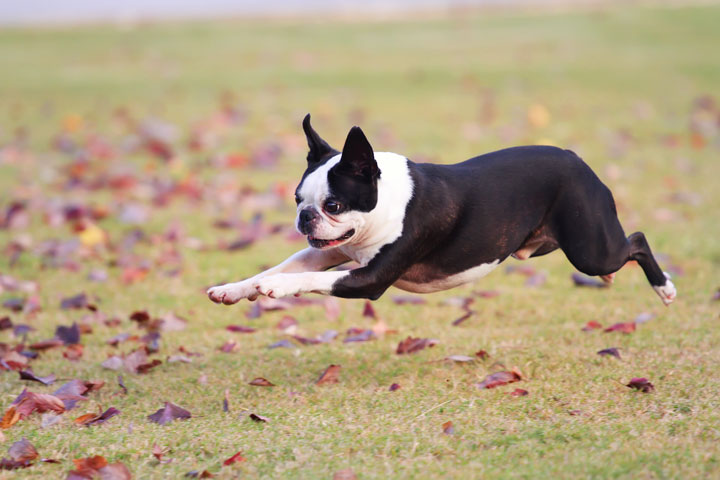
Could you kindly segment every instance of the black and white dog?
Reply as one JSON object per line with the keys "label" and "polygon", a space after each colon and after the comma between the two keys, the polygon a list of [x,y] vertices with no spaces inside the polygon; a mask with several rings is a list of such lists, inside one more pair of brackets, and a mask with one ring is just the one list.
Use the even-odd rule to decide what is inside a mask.
{"label": "black and white dog", "polygon": [[[561,249],[576,269],[588,275],[601,276],[608,284],[627,261],[636,260],[664,304],[668,305],[677,297],[674,285],[658,265],[642,232],[626,236],[618,220],[612,193],[574,152],[548,146],[527,146],[510,148],[482,155],[454,165],[418,164],[398,154],[374,151],[359,126],[351,128],[341,153],[334,149],[313,130],[308,114],[302,123],[309,147],[307,168],[296,190],[297,230],[307,236],[309,246],[277,266],[246,280],[210,288],[207,293],[215,303],[233,304],[244,298],[254,300],[259,295],[280,297],[312,292],[341,297],[377,299],[392,285],[411,292],[425,293],[449,289],[485,276],[509,256],[522,260]],[[327,271],[352,259],[361,266],[347,271]]]}

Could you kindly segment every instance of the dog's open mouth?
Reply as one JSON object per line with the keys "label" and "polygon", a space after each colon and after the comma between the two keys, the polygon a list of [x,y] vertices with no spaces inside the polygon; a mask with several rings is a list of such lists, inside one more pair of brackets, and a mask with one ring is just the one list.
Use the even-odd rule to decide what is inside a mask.
{"label": "dog's open mouth", "polygon": [[308,241],[311,247],[320,249],[334,246],[342,243],[350,238],[355,234],[355,230],[351,229],[340,237],[330,240],[320,239],[308,236]]}

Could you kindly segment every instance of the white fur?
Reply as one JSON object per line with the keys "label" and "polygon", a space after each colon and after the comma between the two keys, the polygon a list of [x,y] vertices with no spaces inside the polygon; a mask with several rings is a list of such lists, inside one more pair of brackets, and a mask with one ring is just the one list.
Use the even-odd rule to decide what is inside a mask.
{"label": "white fur", "polygon": [[672,303],[675,299],[677,295],[677,291],[673,283],[670,279],[670,275],[666,272],[663,272],[666,278],[665,284],[661,286],[653,286],[653,288],[656,292],[662,301],[666,306]]}
{"label": "white fur", "polygon": [[407,162],[407,158],[391,152],[375,152],[375,158],[381,173],[378,182],[378,199],[376,207],[372,211],[363,213],[356,229],[356,233],[349,243],[338,247],[343,253],[362,265],[366,265],[378,252],[382,246],[393,242],[401,236],[407,206],[412,196],[414,187]]}
{"label": "white fur", "polygon": [[[340,237],[351,229],[355,230],[353,237],[338,247],[344,254],[363,265],[376,255],[381,247],[396,240],[402,233],[406,207],[412,196],[413,186],[406,158],[398,154],[387,152],[375,152],[375,159],[381,172],[378,181],[378,199],[376,207],[370,212],[349,211],[336,215],[329,215],[323,211],[323,206],[330,193],[327,179],[328,171],[340,161],[341,155],[335,156],[306,177],[299,190],[301,202],[298,206],[298,212],[311,205],[320,215],[321,219],[312,235],[316,238],[330,240]],[[299,217],[296,221],[297,229]]]}
{"label": "white fur", "polygon": [[396,281],[395,286],[404,290],[417,293],[430,293],[445,290],[464,284],[469,283],[485,276],[495,269],[501,260],[497,259],[491,263],[482,264],[459,273],[440,279],[431,282],[423,283],[416,283],[403,280]]}
{"label": "white fur", "polygon": [[280,264],[253,277],[239,282],[231,283],[209,288],[207,293],[211,300],[220,303],[230,304],[235,303],[244,298],[254,300],[260,292],[258,288],[262,279],[269,276],[278,276],[283,273],[293,272],[319,271],[346,262],[350,259],[337,249],[319,250],[311,248],[307,248],[296,253]]}
{"label": "white fur", "polygon": [[305,293],[316,293],[328,295],[331,293],[333,284],[338,280],[348,275],[349,271],[332,271],[328,272],[283,273],[267,276],[259,279],[257,290],[260,294],[275,298],[300,294]]}

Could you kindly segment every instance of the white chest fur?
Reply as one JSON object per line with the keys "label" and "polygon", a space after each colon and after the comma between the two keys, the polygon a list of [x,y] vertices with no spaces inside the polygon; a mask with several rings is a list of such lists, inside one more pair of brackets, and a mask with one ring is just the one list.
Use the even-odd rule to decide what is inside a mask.
{"label": "white chest fur", "polygon": [[391,152],[375,152],[375,158],[381,173],[378,183],[378,199],[376,207],[362,216],[362,226],[356,237],[351,244],[338,247],[342,252],[360,264],[365,265],[376,255],[382,246],[393,242],[401,236],[407,206],[413,194],[413,183],[410,175],[407,158]]}

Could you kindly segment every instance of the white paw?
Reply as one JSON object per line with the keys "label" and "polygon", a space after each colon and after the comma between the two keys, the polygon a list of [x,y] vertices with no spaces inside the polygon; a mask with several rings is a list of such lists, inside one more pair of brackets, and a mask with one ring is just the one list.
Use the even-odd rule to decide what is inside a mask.
{"label": "white paw", "polygon": [[291,275],[278,274],[274,275],[270,275],[259,280],[256,286],[257,293],[273,298],[277,298],[299,294],[301,291],[298,287],[296,277]]}
{"label": "white paw", "polygon": [[673,302],[676,298],[677,294],[677,291],[674,285],[671,281],[668,273],[664,272],[666,279],[667,279],[665,284],[661,286],[655,286],[653,287],[656,292],[662,301],[666,306]]}
{"label": "white paw", "polygon": [[236,303],[242,299],[247,298],[252,301],[257,298],[258,292],[256,291],[254,283],[248,280],[212,287],[206,291],[207,292],[209,299],[216,303],[222,303],[228,305]]}

